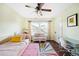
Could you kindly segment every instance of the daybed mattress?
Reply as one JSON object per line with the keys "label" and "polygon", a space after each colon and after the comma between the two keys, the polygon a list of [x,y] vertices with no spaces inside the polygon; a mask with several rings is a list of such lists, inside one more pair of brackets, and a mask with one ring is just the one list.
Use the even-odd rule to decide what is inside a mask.
{"label": "daybed mattress", "polygon": [[29,39],[26,39],[26,40],[19,43],[16,43],[8,42],[4,44],[0,45],[0,56],[17,56],[21,54],[23,50],[27,47],[29,43]]}

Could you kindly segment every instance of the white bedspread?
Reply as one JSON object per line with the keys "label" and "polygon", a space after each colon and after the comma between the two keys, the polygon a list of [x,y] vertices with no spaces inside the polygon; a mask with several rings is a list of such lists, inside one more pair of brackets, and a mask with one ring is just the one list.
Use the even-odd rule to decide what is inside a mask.
{"label": "white bedspread", "polygon": [[27,39],[19,43],[14,43],[10,42],[0,45],[0,56],[16,56],[20,54],[22,52],[20,51],[24,51],[22,50],[27,47],[29,43],[29,39]]}

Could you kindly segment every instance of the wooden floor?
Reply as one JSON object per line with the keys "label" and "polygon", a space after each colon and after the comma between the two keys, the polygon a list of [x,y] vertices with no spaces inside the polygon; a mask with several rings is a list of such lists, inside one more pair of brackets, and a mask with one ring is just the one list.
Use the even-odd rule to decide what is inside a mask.
{"label": "wooden floor", "polygon": [[52,40],[50,41],[48,42],[50,42],[52,46],[55,50],[59,56],[64,56],[62,55],[66,56],[70,56],[70,53],[65,49],[56,42],[57,41]]}

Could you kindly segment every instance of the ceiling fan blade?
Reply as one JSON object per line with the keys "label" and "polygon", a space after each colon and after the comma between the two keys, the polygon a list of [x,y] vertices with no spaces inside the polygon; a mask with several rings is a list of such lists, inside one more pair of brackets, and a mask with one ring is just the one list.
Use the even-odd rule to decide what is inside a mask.
{"label": "ceiling fan blade", "polygon": [[49,9],[41,9],[42,11],[46,11],[51,12],[53,10]]}
{"label": "ceiling fan blade", "polygon": [[44,4],[45,3],[37,3],[37,8],[41,9]]}
{"label": "ceiling fan blade", "polygon": [[24,5],[26,6],[24,7],[33,8],[35,9],[35,8],[28,5]]}
{"label": "ceiling fan blade", "polygon": [[27,7],[31,8],[31,6],[25,5],[25,7]]}
{"label": "ceiling fan blade", "polygon": [[45,3],[37,3],[38,6],[42,7],[44,4]]}

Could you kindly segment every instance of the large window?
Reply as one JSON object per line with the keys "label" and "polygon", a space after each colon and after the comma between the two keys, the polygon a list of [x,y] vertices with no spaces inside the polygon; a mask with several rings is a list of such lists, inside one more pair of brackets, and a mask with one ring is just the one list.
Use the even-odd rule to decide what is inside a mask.
{"label": "large window", "polygon": [[31,22],[31,34],[34,35],[36,33],[43,33],[44,35],[48,35],[48,22]]}

